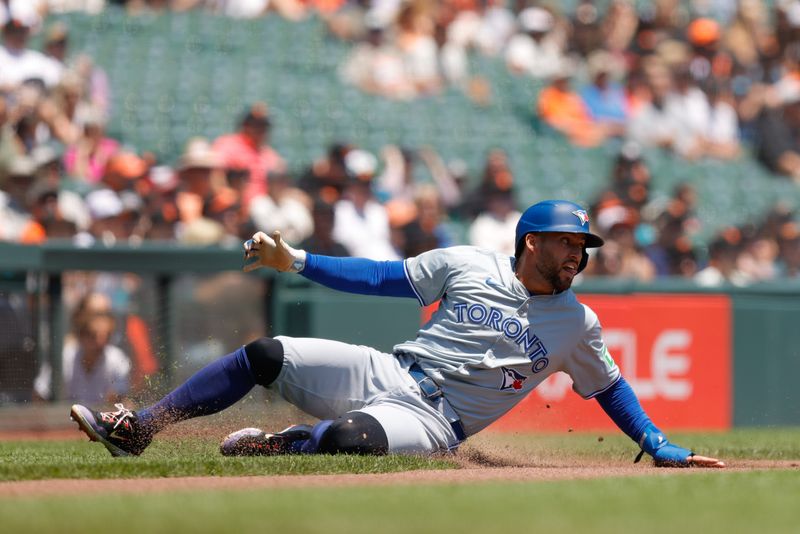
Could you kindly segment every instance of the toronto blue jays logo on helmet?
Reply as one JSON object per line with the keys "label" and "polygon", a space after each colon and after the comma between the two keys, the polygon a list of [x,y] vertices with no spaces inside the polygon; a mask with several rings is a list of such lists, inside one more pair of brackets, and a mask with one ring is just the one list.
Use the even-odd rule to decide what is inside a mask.
{"label": "toronto blue jays logo on helmet", "polygon": [[524,382],[528,377],[512,369],[505,367],[501,367],[502,377],[502,383],[500,389],[505,390],[509,389],[520,390],[523,386]]}
{"label": "toronto blue jays logo on helmet", "polygon": [[572,214],[579,218],[580,222],[581,220],[581,225],[584,225],[589,222],[589,218],[588,214],[586,210],[581,209],[579,210],[572,211]]}

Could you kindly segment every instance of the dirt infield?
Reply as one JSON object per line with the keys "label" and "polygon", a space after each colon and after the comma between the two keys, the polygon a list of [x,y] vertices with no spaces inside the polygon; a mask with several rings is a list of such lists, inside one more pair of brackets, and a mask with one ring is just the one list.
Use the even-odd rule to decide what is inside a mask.
{"label": "dirt infield", "polygon": [[[306,475],[257,476],[237,477],[189,477],[91,480],[83,479],[65,479],[5,482],[0,483],[0,497],[31,497],[85,494],[120,493],[133,494],[159,492],[210,490],[243,490],[281,488],[384,486],[432,484],[470,484],[478,482],[521,482],[590,479],[609,477],[687,475],[709,470],[693,469],[660,469],[645,465],[621,465],[595,464],[553,465],[533,467],[512,466],[496,467],[485,466],[468,458],[462,458],[462,469],[444,470],[427,470],[382,474]],[[800,461],[763,461],[743,460],[731,462],[725,471],[784,470],[800,470]]]}

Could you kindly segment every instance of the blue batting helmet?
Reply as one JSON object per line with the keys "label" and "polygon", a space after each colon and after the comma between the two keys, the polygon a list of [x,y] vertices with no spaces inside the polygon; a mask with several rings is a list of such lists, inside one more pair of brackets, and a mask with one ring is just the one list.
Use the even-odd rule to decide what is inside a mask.
{"label": "blue batting helmet", "polygon": [[522,241],[526,234],[534,232],[556,232],[579,233],[585,235],[585,248],[601,247],[604,243],[602,238],[590,232],[589,218],[586,210],[576,203],[564,200],[546,200],[533,205],[524,212],[517,223],[515,237],[516,248],[519,252]]}

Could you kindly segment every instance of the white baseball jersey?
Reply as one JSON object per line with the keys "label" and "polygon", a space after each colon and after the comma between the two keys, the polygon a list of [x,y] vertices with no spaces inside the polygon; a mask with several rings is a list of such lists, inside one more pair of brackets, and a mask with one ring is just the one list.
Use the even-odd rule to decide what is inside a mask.
{"label": "white baseball jersey", "polygon": [[514,258],[473,247],[463,246],[430,251],[404,261],[406,274],[421,304],[428,305],[440,299],[440,306],[429,322],[420,329],[416,339],[395,345],[394,352],[411,354],[420,365],[441,387],[448,401],[459,415],[467,434],[471,435],[486,427],[512,408],[548,376],[558,371],[566,372],[574,380],[573,389],[584,398],[590,398],[614,384],[620,374],[601,337],[601,326],[595,313],[589,307],[580,304],[571,289],[555,295],[531,295],[514,274]]}

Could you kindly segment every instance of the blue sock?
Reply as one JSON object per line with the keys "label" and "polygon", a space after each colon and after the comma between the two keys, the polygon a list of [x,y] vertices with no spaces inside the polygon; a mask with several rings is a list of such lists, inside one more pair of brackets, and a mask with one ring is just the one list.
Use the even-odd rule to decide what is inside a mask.
{"label": "blue sock", "polygon": [[170,424],[191,418],[216,413],[232,405],[246,395],[256,384],[243,346],[242,348],[209,364],[189,378],[186,382],[171,392],[154,405],[136,412],[139,421],[149,433],[154,434]]}

